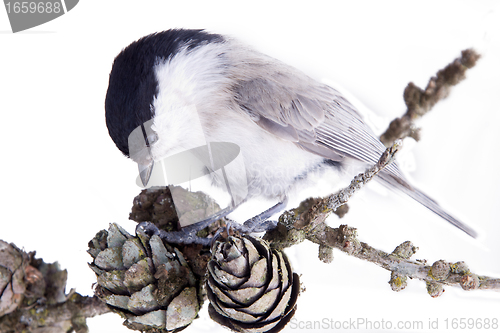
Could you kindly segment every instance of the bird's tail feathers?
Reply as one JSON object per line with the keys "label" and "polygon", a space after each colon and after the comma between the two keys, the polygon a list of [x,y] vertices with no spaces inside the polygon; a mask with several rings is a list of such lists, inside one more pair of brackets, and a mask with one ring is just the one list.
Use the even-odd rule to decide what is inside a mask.
{"label": "bird's tail feathers", "polygon": [[378,176],[381,183],[391,189],[395,189],[400,192],[404,193],[412,198],[445,220],[474,238],[478,236],[476,231],[470,227],[448,213],[434,200],[418,189],[410,185],[404,180],[391,174],[382,172]]}

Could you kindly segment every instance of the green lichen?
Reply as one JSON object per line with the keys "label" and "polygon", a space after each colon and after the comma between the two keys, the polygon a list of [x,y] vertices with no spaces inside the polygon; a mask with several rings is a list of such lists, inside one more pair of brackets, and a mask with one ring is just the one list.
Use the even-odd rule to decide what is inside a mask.
{"label": "green lichen", "polygon": [[394,272],[391,272],[391,278],[389,282],[390,285],[392,290],[398,292],[404,289],[407,285],[407,276]]}
{"label": "green lichen", "polygon": [[445,290],[444,289],[443,285],[439,283],[426,281],[428,282],[426,282],[427,291],[430,296],[434,298],[441,296]]}
{"label": "green lichen", "polygon": [[451,272],[454,273],[462,275],[470,274],[470,270],[466,264],[465,262],[461,261],[459,262],[458,262],[451,264],[450,265]]}
{"label": "green lichen", "polygon": [[45,326],[46,324],[46,318],[48,318],[49,314],[49,312],[47,308],[45,307],[35,307],[31,309],[30,309],[29,313],[34,317],[38,318],[37,319],[37,322],[39,326]]}

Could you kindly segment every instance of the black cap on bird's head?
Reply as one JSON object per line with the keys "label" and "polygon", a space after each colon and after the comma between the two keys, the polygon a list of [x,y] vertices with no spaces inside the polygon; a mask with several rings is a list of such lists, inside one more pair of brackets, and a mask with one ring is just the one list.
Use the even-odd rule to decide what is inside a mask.
{"label": "black cap on bird's head", "polygon": [[[154,67],[159,61],[171,58],[185,46],[189,50],[213,41],[219,42],[223,41],[222,35],[210,34],[201,30],[172,29],[162,32],[152,34],[135,41],[120,52],[114,61],[110,75],[108,88],[105,101],[105,111],[106,123],[109,134],[121,152],[129,158],[131,154],[129,147],[129,137],[133,130],[139,127],[149,120],[153,119],[155,113],[152,104],[158,93],[158,82],[155,74]],[[145,186],[149,176],[143,178],[141,170],[141,177]],[[152,164],[145,167],[152,168]]]}

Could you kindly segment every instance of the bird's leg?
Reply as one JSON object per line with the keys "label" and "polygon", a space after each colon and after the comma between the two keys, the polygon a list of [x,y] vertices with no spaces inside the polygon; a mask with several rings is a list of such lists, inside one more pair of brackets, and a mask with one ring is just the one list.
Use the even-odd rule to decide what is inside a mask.
{"label": "bird's leg", "polygon": [[236,209],[237,206],[232,206],[224,209],[206,219],[182,228],[180,231],[175,231],[167,232],[167,231],[158,229],[155,225],[149,222],[141,222],[136,228],[136,233],[140,230],[150,235],[156,234],[168,243],[183,244],[200,244],[206,246],[210,245],[212,239],[197,236],[197,232],[209,226],[213,223],[223,218]]}
{"label": "bird's leg", "polygon": [[267,219],[277,213],[283,210],[286,206],[288,199],[284,197],[284,199],[265,211],[244,222],[243,225],[234,224],[232,227],[236,230],[245,233],[250,233],[267,231],[272,229],[276,227],[278,221],[271,221]]}
{"label": "bird's leg", "polygon": [[[200,244],[209,247],[214,239],[196,236],[197,232],[209,226],[213,223],[226,216],[236,209],[236,207],[228,207],[204,220],[185,227],[178,231],[168,232],[164,230],[160,230],[153,224],[149,222],[142,222],[136,227],[136,232],[140,230],[143,232],[147,231],[148,235],[158,234],[164,240],[169,243],[182,244]],[[277,221],[269,221],[268,218],[280,211],[284,209],[287,203],[287,198],[263,212],[246,221],[241,225],[238,223],[226,218],[227,225],[226,229],[229,235],[229,230],[233,229],[242,233],[251,233],[267,231],[272,229],[277,226]]]}
{"label": "bird's leg", "polygon": [[167,231],[158,229],[153,223],[149,222],[142,222],[137,225],[136,230],[136,234],[143,233],[150,237],[154,235],[158,235],[161,239],[170,244],[200,244],[206,246],[210,246],[211,242],[211,239],[197,236],[195,230],[191,230],[187,232],[185,230],[168,232]]}

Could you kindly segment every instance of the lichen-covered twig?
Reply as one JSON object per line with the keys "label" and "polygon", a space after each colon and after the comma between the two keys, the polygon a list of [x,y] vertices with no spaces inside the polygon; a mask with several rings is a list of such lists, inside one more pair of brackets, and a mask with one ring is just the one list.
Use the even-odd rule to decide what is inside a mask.
{"label": "lichen-covered twig", "polygon": [[107,313],[112,311],[104,303],[96,297],[82,296],[75,292],[68,300],[62,303],[47,305],[37,305],[31,308],[19,309],[8,315],[0,317],[0,332],[4,333],[31,332],[49,332],[57,333],[68,332],[68,327],[78,333],[87,333],[86,318],[88,318]]}
{"label": "lichen-covered twig", "polygon": [[322,261],[329,263],[333,260],[332,249],[336,248],[352,256],[374,263],[379,266],[391,271],[391,278],[389,282],[393,290],[399,291],[405,288],[408,277],[422,280],[426,282],[428,293],[434,297],[441,295],[444,290],[443,285],[460,286],[465,290],[484,289],[493,289],[500,290],[500,279],[481,276],[472,273],[464,262],[450,263],[440,259],[430,266],[423,261],[413,261],[408,259],[418,250],[409,241],[402,243],[391,254],[378,250],[358,240],[356,229],[343,225],[336,228],[332,228],[326,225],[325,220],[332,211],[344,203],[358,190],[376,174],[392,161],[399,145],[395,143],[392,147],[388,148],[376,165],[363,174],[357,175],[348,187],[326,198],[320,199],[309,199],[305,201],[297,208],[287,211],[280,216],[278,226],[264,235],[264,239],[270,242],[273,248],[282,249],[297,244],[306,239],[319,245],[319,256]]}
{"label": "lichen-covered twig", "polygon": [[426,281],[428,293],[434,297],[441,295],[444,285],[459,286],[465,290],[484,289],[491,289],[500,290],[500,279],[477,275],[471,272],[464,262],[450,263],[440,259],[431,265],[426,265],[425,261],[413,261],[408,259],[418,250],[411,242],[407,241],[398,246],[391,254],[374,248],[367,244],[358,240],[356,229],[343,225],[333,229],[322,222],[313,229],[295,227],[296,220],[289,214],[280,221],[277,229],[266,234],[265,239],[272,242],[272,246],[279,248],[287,247],[306,239],[320,245],[320,258],[326,262],[331,262],[332,258],[331,252],[325,255],[325,250],[336,248],[352,256],[374,263],[379,266],[391,271],[391,278],[389,282],[393,290],[399,291],[405,288],[408,277]]}
{"label": "lichen-covered twig", "polygon": [[394,119],[390,124],[387,130],[381,135],[380,139],[386,146],[390,146],[396,139],[402,139],[409,136],[419,141],[419,129],[415,127],[414,121],[426,113],[439,101],[447,97],[452,87],[462,81],[465,77],[465,72],[470,68],[474,67],[480,55],[472,49],[467,49],[461,52],[461,57],[456,59],[451,63],[437,73],[436,76],[431,78],[424,91],[411,82],[406,87],[404,93],[404,99],[407,106],[407,112],[400,118]]}
{"label": "lichen-covered twig", "polygon": [[111,311],[98,298],[82,296],[72,290],[69,294],[65,294],[67,271],[60,269],[57,263],[46,263],[41,259],[35,258],[35,252],[27,253],[13,244],[0,240],[0,333],[10,333],[25,332],[40,333],[44,332],[61,333],[72,331],[79,333],[87,333],[86,318],[105,313]]}
{"label": "lichen-covered twig", "polygon": [[[358,191],[367,183],[376,176],[379,172],[393,161],[401,146],[401,141],[397,140],[393,145],[385,150],[378,162],[364,173],[359,174],[351,181],[350,185],[334,194],[324,198],[318,199],[311,199],[308,201],[309,205],[308,209],[303,210],[304,204],[294,210],[296,215],[300,211],[300,216],[295,215],[297,218],[294,227],[298,229],[302,229],[311,230],[324,221],[331,213],[344,204]],[[291,212],[290,211],[283,213],[282,218]]]}

